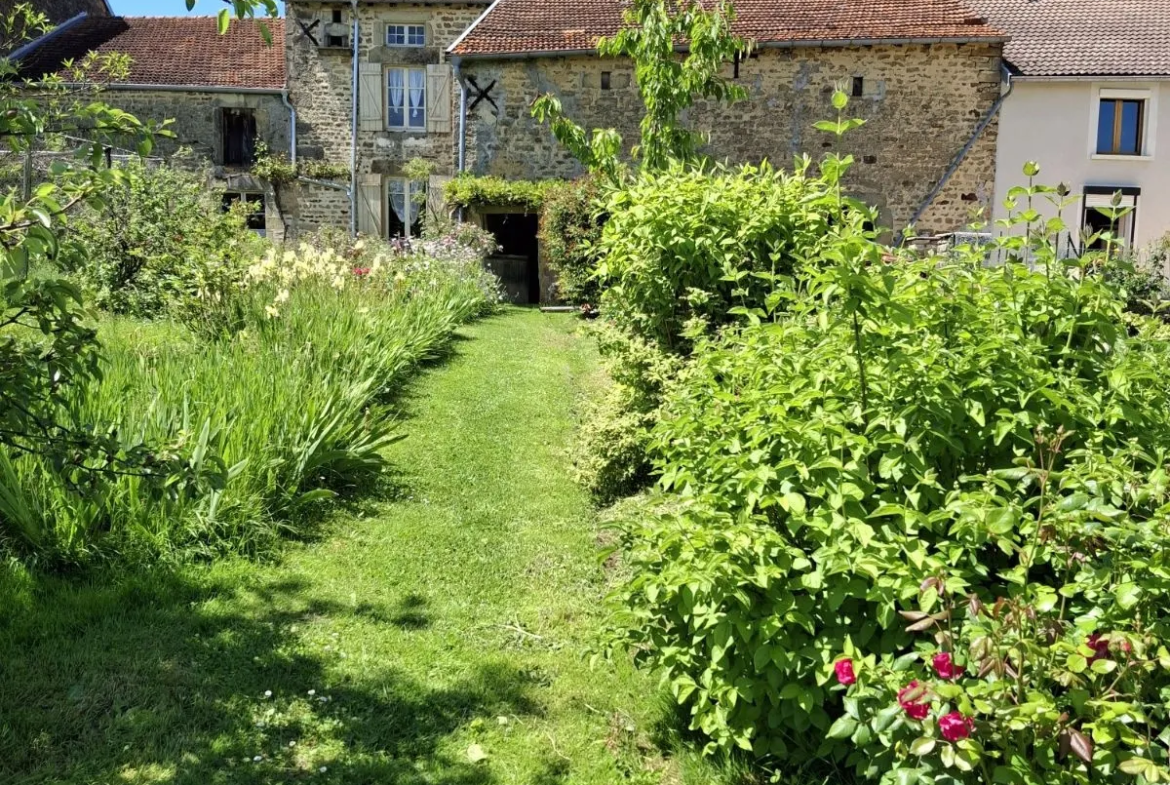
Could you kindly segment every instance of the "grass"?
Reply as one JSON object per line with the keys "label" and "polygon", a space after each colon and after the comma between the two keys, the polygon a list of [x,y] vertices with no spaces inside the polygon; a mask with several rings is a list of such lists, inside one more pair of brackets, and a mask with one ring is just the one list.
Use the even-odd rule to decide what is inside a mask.
{"label": "grass", "polygon": [[[245,329],[214,339],[168,323],[108,318],[101,323],[102,377],[78,387],[75,406],[79,421],[114,427],[124,448],[149,445],[152,452],[171,458],[160,472],[168,482],[146,481],[130,470],[78,493],[48,458],[0,452],[0,482],[10,493],[0,494],[0,549],[7,545],[45,561],[74,564],[106,559],[152,558],[178,551],[253,553],[263,549],[338,492],[362,485],[384,468],[384,448],[400,437],[387,409],[394,392],[418,364],[442,351],[456,328],[483,310],[487,294],[465,267],[429,259],[396,260],[399,273],[389,269],[358,279],[348,265],[313,252],[300,255],[316,264],[304,279],[283,284],[251,283],[206,310]],[[288,262],[279,272],[292,275],[299,268]],[[410,272],[411,264],[427,264],[429,269]],[[338,275],[340,286],[319,278]]]}
{"label": "grass", "polygon": [[604,569],[597,559],[597,535],[586,497],[569,479],[565,448],[573,437],[576,390],[596,362],[588,341],[572,336],[573,320],[516,310],[463,329],[449,363],[425,373],[406,398],[405,440],[388,448],[397,472],[393,492],[327,523],[319,541],[288,544],[270,564],[243,560],[75,580],[32,578],[13,566],[0,586],[0,781],[7,783],[238,785],[309,782],[354,785],[581,785],[709,783],[714,775],[693,762],[671,760],[652,741],[665,712],[654,680],[623,662],[591,668],[587,655],[603,622]]}

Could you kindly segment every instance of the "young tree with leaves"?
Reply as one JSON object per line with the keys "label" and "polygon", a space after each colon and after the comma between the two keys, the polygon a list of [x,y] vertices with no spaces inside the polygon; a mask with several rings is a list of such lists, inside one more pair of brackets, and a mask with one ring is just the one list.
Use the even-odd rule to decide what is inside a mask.
{"label": "young tree with leaves", "polygon": [[[640,143],[632,149],[634,157],[646,170],[661,171],[674,160],[691,161],[697,159],[705,137],[683,125],[680,116],[698,100],[735,101],[747,99],[748,91],[722,75],[731,62],[750,53],[750,43],[735,35],[732,29],[735,18],[734,6],[724,0],[720,0],[709,11],[698,0],[635,0],[624,15],[625,29],[598,43],[601,56],[630,59],[634,64],[637,86],[646,111],[640,125]],[[589,169],[614,180],[620,179],[623,140],[614,129],[587,131],[565,116],[561,102],[548,94],[534,103],[533,114],[541,122],[548,122],[556,138]]]}

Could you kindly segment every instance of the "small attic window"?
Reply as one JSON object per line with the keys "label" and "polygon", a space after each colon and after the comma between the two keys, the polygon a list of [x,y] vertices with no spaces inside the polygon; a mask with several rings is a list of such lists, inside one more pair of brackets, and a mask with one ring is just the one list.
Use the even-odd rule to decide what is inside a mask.
{"label": "small attic window", "polygon": [[852,80],[852,92],[851,90],[852,97],[859,98],[864,96],[864,77],[856,76]]}
{"label": "small attic window", "polygon": [[600,74],[600,82],[601,90],[607,91],[612,89],[612,72],[605,71]]}
{"label": "small attic window", "polygon": [[348,47],[348,29],[345,25],[343,17],[343,11],[340,9],[333,9],[331,13],[331,21],[326,29],[325,44],[328,47]]}

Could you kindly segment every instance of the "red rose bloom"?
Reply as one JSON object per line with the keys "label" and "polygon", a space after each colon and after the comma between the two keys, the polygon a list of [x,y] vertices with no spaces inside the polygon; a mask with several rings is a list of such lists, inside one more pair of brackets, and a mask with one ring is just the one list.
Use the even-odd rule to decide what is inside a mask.
{"label": "red rose bloom", "polygon": [[953,742],[967,738],[974,732],[974,722],[972,718],[966,717],[957,711],[953,711],[939,719],[938,723],[941,734],[946,741]]}
{"label": "red rose bloom", "polygon": [[1090,663],[1103,659],[1107,659],[1109,654],[1109,646],[1107,641],[1103,640],[1103,636],[1099,633],[1095,633],[1086,640],[1086,645],[1094,650],[1095,654],[1089,660]]}
{"label": "red rose bloom", "polygon": [[838,682],[843,685],[848,686],[857,682],[852,660],[845,658],[836,662],[835,667],[835,671]]}
{"label": "red rose bloom", "polygon": [[927,695],[927,689],[916,681],[912,681],[898,693],[897,698],[899,704],[911,719],[922,720],[928,716],[930,708],[929,704],[921,700]]}
{"label": "red rose bloom", "polygon": [[965,666],[954,664],[951,654],[947,652],[941,652],[933,657],[933,665],[939,677],[948,681],[952,681],[960,677],[965,671]]}
{"label": "red rose bloom", "polygon": [[357,277],[361,278],[367,276],[371,272],[371,268],[355,267],[353,269],[353,274]]}

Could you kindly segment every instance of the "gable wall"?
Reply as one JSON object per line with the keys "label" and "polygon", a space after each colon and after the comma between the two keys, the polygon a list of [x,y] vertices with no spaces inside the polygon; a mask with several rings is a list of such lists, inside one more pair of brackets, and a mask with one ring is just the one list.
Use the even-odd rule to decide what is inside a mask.
{"label": "gable wall", "polygon": [[[853,99],[846,115],[867,119],[867,125],[847,136],[843,148],[858,159],[849,179],[854,192],[882,208],[884,221],[899,229],[904,227],[1000,95],[1000,45],[937,45],[768,49],[741,65],[740,82],[751,90],[751,100],[734,106],[699,104],[688,113],[693,126],[710,134],[709,153],[717,159],[748,163],[768,159],[777,166],[790,167],[794,156],[805,152],[817,160],[832,146],[831,137],[812,128],[816,121],[836,117],[830,102],[833,86],[861,75],[865,81],[865,96]],[[483,102],[469,121],[468,168],[477,173],[528,179],[578,176],[580,167],[530,115],[530,103],[544,92],[559,96],[569,117],[588,127],[616,127],[629,145],[637,141],[641,104],[628,63],[586,56],[512,61],[468,61],[463,69],[483,84],[498,81],[492,96],[499,109]],[[920,221],[920,232],[959,230],[967,225],[973,208],[990,208],[994,191],[997,124],[993,122],[947,187]],[[601,90],[601,72],[611,72],[611,90]]]}

